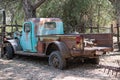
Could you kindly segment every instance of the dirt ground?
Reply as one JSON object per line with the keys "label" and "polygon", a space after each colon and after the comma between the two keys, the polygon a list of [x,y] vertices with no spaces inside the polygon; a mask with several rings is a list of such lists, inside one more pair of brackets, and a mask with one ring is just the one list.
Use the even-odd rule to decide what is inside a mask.
{"label": "dirt ground", "polygon": [[[108,75],[106,70],[106,72],[104,72],[104,68],[100,68],[95,65],[88,63],[84,63],[78,62],[70,63],[68,68],[65,70],[61,70],[55,69],[49,66],[48,64],[48,60],[46,58],[42,58],[30,57],[20,56],[16,56],[14,59],[10,60],[0,59],[0,80],[120,80],[120,74],[116,77],[114,72],[113,76],[110,72]],[[105,56],[102,56],[100,60],[100,64],[104,65],[117,66],[119,65],[116,62],[116,60],[119,60],[120,62],[120,53],[118,52],[114,53],[112,53]]]}

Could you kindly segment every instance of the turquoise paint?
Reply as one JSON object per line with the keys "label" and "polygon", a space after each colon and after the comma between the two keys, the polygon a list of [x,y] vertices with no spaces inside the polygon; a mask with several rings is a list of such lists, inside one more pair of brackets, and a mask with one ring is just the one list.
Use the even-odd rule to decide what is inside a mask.
{"label": "turquoise paint", "polygon": [[32,51],[30,52],[37,52],[37,50],[36,50],[38,38],[36,36],[35,31],[34,33],[35,29],[35,24],[32,22],[31,21],[32,25],[32,40],[31,38],[32,42]]}
{"label": "turquoise paint", "polygon": [[56,22],[57,27],[56,30],[56,34],[64,34],[63,26],[63,22]]}
{"label": "turquoise paint", "polygon": [[23,24],[22,35],[20,39],[20,43],[23,49],[23,51],[27,51],[31,52],[32,50],[32,37],[31,39],[32,35],[32,30],[29,31],[31,32],[26,33],[24,30],[24,25],[27,23],[31,25],[31,30],[32,28],[32,23],[30,22],[26,22]]}
{"label": "turquoise paint", "polygon": [[[35,26],[33,22],[25,22],[23,25],[22,35],[20,39],[20,43],[23,49],[23,51],[36,52],[37,52],[36,48],[35,48],[37,45],[37,38],[34,33],[34,26]],[[27,23],[31,24],[31,29],[29,33],[24,32],[24,24],[26,24]],[[28,35],[27,36],[27,34],[28,34]],[[27,37],[28,37],[28,38],[27,39]]]}
{"label": "turquoise paint", "polygon": [[[37,53],[36,47],[37,47],[38,38],[35,36],[40,35],[42,35],[40,36],[45,35],[60,34],[64,34],[63,27],[63,22],[59,19],[55,18],[41,18],[43,19],[39,18],[41,19],[36,19],[40,21],[39,22],[35,22],[35,21],[31,20],[28,22],[26,22],[23,24],[22,35],[21,37],[14,34],[14,37],[18,37],[19,41],[20,39],[20,44],[23,49],[23,51],[34,52],[32,53]],[[53,29],[45,28],[44,23],[41,25],[39,24],[44,20],[46,20],[46,22],[55,22],[56,26],[57,27]],[[27,23],[31,25],[31,28],[29,29],[31,29],[29,33],[28,31],[28,33],[24,31],[24,25]],[[37,26],[37,31],[35,34],[35,26]],[[61,21],[53,21],[55,20],[59,20]],[[33,19],[35,20],[35,18]],[[40,40],[42,40],[41,38]]]}

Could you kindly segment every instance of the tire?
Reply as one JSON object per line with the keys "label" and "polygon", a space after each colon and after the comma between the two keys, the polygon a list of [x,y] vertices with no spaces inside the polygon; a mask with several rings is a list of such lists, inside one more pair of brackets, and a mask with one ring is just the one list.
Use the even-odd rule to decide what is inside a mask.
{"label": "tire", "polygon": [[49,65],[55,68],[63,70],[66,66],[66,61],[64,57],[62,55],[61,57],[60,51],[54,51],[50,54],[49,59]]}
{"label": "tire", "polygon": [[95,64],[99,64],[100,60],[99,57],[97,58],[93,58],[91,59],[91,63]]}
{"label": "tire", "polygon": [[2,53],[0,53],[0,58],[3,58],[4,54]]}
{"label": "tire", "polygon": [[14,52],[12,47],[10,43],[5,43],[4,56],[3,57],[7,59],[12,59],[14,56]]}
{"label": "tire", "polygon": [[97,58],[89,58],[85,59],[85,63],[90,63],[95,64],[99,64],[100,60],[98,56]]}

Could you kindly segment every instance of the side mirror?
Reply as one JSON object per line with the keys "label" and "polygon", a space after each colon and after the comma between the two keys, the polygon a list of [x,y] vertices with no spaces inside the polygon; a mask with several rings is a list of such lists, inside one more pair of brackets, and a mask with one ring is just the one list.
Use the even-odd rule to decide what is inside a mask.
{"label": "side mirror", "polygon": [[17,30],[14,34],[14,38],[17,38],[15,37],[20,38],[22,35],[22,33],[18,31]]}

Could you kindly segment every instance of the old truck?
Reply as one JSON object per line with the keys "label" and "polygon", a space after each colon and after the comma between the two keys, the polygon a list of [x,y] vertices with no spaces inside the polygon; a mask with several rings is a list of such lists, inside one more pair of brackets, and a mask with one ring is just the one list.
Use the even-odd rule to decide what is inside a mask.
{"label": "old truck", "polygon": [[7,57],[5,58],[11,59],[13,58],[15,54],[26,55],[32,56],[47,57],[49,58],[49,65],[51,65],[51,66],[59,69],[63,69],[66,67],[67,61],[72,59],[73,60],[78,58],[79,59],[84,60],[89,59],[93,61],[93,63],[98,64],[99,62],[99,56],[104,54],[113,50],[113,44],[112,33],[98,34],[64,34],[64,32],[63,23],[61,19],[57,18],[32,18],[25,22],[23,23],[22,32],[17,32],[19,31],[14,32],[13,38],[8,40],[6,39],[4,39],[4,43],[3,48],[2,57]]}

